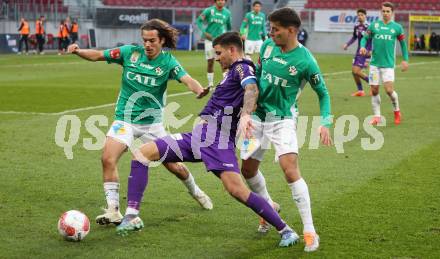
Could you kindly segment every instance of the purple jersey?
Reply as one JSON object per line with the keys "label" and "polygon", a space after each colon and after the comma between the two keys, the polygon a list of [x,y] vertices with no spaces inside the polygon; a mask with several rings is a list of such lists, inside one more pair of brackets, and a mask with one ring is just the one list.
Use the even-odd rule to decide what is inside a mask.
{"label": "purple jersey", "polygon": [[256,78],[254,74],[255,67],[251,61],[247,60],[238,60],[231,65],[226,75],[222,81],[217,87],[207,104],[202,111],[199,116],[207,122],[197,125],[191,132],[180,134],[176,134],[155,140],[161,158],[160,162],[199,162],[203,161],[207,170],[217,174],[226,171],[240,172],[237,159],[235,153],[235,140],[239,117],[240,112],[243,105],[244,94],[246,85],[251,84],[257,84]]}
{"label": "purple jersey", "polygon": [[243,107],[244,87],[251,82],[256,84],[255,69],[254,64],[248,60],[238,60],[232,64],[224,79],[218,84],[212,96],[200,114],[201,118],[206,119],[207,116],[214,118],[218,124],[226,124],[222,121],[225,115],[233,117],[230,123],[235,138],[235,133],[239,119],[239,115],[242,105]]}
{"label": "purple jersey", "polygon": [[[366,32],[369,25],[368,23],[361,23],[357,22],[354,27],[353,34],[352,38],[347,42],[347,46],[349,46],[356,41],[357,38],[358,42],[358,46],[356,51],[356,55],[360,55],[359,53],[360,47],[360,43],[364,33]],[[371,49],[372,44],[370,39],[367,43],[366,48],[368,52],[372,50]]]}

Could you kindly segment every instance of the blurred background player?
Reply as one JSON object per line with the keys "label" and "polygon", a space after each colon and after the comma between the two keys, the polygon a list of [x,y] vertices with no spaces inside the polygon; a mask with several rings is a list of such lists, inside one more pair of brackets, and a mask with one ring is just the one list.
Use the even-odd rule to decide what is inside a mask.
{"label": "blurred background player", "polygon": [[44,54],[45,33],[45,31],[44,26],[45,16],[40,16],[40,18],[36,20],[36,37],[38,48],[38,53],[40,54]]}
{"label": "blurred background player", "polygon": [[396,39],[399,41],[402,53],[403,59],[401,63],[401,69],[404,73],[408,68],[408,54],[403,27],[398,23],[392,20],[394,8],[393,4],[389,2],[384,2],[381,9],[383,20],[374,21],[370,26],[362,39],[361,44],[360,54],[367,55],[368,51],[365,46],[368,40],[372,39],[373,50],[372,51],[372,58],[370,66],[369,78],[369,82],[372,92],[372,105],[374,116],[370,123],[376,125],[381,122],[381,116],[380,109],[381,99],[379,93],[379,86],[382,81],[386,92],[390,98],[393,106],[394,114],[394,122],[397,126],[401,121],[401,117],[398,96],[393,87],[395,75],[394,69],[395,65],[395,48]]}
{"label": "blurred background player", "polygon": [[[298,143],[296,134],[297,108],[296,97],[307,80],[318,96],[321,118],[321,125],[319,129],[321,140],[324,145],[331,145],[332,141],[328,130],[332,123],[330,109],[330,97],[318,65],[310,51],[298,42],[297,36],[301,23],[299,15],[292,8],[282,8],[272,12],[269,16],[271,39],[266,40],[263,44],[256,73],[260,92],[256,110],[251,121],[252,134],[246,138],[254,144],[247,145],[248,148],[254,146],[252,150],[244,149],[241,154],[242,158],[242,173],[251,190],[259,194],[276,207],[269,195],[264,177],[259,169],[265,150],[273,144],[279,163],[299,212],[304,227],[303,231],[305,246],[304,251],[309,252],[317,250],[319,246],[319,237],[316,232],[312,218],[310,197],[307,184],[301,176],[298,164]],[[261,219],[258,231],[264,233],[268,231],[269,225]]]}
{"label": "blurred background player", "polygon": [[244,41],[245,39],[245,50],[246,58],[251,59],[253,53],[260,53],[260,50],[263,43],[263,39],[265,39],[267,34],[266,29],[266,16],[261,10],[262,5],[260,1],[255,1],[252,5],[252,11],[247,13],[246,14],[241,25],[240,30],[241,36]]}
{"label": "blurred background player", "polygon": [[[205,54],[207,61],[207,72],[208,86],[211,87],[214,85],[214,61],[215,55],[214,50],[212,45],[212,41],[217,37],[225,32],[230,31],[232,27],[231,22],[231,14],[229,10],[225,7],[226,0],[214,0],[215,4],[212,6],[205,9],[200,15],[197,19],[197,25],[205,39],[204,43],[205,49]],[[206,27],[203,25],[206,24]]]}
{"label": "blurred background player", "polygon": [[[352,74],[357,87],[357,91],[350,96],[356,96],[360,97],[365,95],[362,84],[361,79],[368,83],[368,76],[361,71],[366,67],[368,63],[369,55],[365,56],[360,54],[360,47],[361,49],[360,43],[362,39],[363,35],[366,31],[369,25],[366,21],[366,15],[367,13],[365,9],[358,9],[357,12],[358,22],[355,24],[352,37],[347,43],[343,45],[343,49],[347,50],[349,46],[357,40],[358,42],[356,52],[352,64]],[[369,54],[371,50],[371,40],[366,43],[367,54]]]}
{"label": "blurred background player", "polygon": [[76,43],[76,42],[78,39],[78,23],[76,19],[75,18],[72,22],[70,30],[70,33],[71,43]]}
{"label": "blurred background player", "polygon": [[21,18],[20,25],[18,29],[18,30],[20,33],[20,37],[18,49],[18,54],[20,55],[22,52],[22,48],[23,42],[25,45],[25,52],[27,56],[28,54],[29,49],[28,42],[28,38],[30,33],[30,29],[28,21],[24,18]]}
{"label": "blurred background player", "polygon": [[[244,58],[242,41],[240,35],[234,32],[228,32],[216,38],[213,42],[217,60],[227,73],[200,114],[202,121],[190,132],[161,138],[142,146],[136,156],[137,159],[145,164],[159,160],[166,162],[203,162],[207,170],[213,173],[221,180],[224,187],[230,195],[275,226],[281,236],[280,246],[285,247],[296,243],[299,237],[280,217],[267,201],[247,188],[241,177],[235,150],[235,140],[240,116],[249,116],[255,108],[258,95],[258,89],[253,62]],[[131,231],[137,230],[143,227],[142,219],[136,214],[126,214],[122,223],[117,228],[118,233],[124,235]],[[128,191],[136,191],[139,195],[128,198],[128,205],[138,203],[142,198],[145,188],[138,188]],[[134,197],[135,201],[129,199]]]}
{"label": "blurred background player", "polygon": [[58,55],[60,55],[64,54],[67,49],[67,47],[69,44],[69,29],[67,25],[65,20],[61,20],[58,29],[58,51],[59,49]]}
{"label": "blurred background player", "polygon": [[298,42],[302,44],[304,46],[306,46],[307,41],[308,37],[308,33],[307,32],[304,28],[305,27],[301,27],[300,31],[298,33]]}
{"label": "blurred background player", "polygon": [[[163,100],[169,78],[183,83],[200,98],[207,94],[209,90],[205,89],[185,71],[173,55],[162,50],[163,47],[175,48],[177,40],[177,31],[164,21],[153,19],[142,25],[141,33],[144,44],[140,46],[126,45],[116,48],[102,51],[89,49],[80,49],[76,43],[69,46],[69,52],[89,61],[105,61],[123,66],[121,90],[116,104],[115,119],[107,134],[102,156],[104,190],[107,202],[107,207],[104,214],[97,217],[96,222],[100,224],[120,224],[122,217],[119,208],[119,179],[117,165],[120,158],[127,148],[131,148],[135,139],[140,138],[144,143],[167,135],[162,123],[162,114]],[[191,196],[197,200],[204,209],[212,209],[212,204],[210,199],[196,184],[193,177],[186,166],[181,163],[167,163],[163,165],[172,173],[178,177],[187,188]],[[128,186],[143,184],[138,179],[148,181],[147,167],[132,159],[131,165],[132,173],[129,178]],[[129,191],[128,199],[133,195]],[[148,109],[151,113],[145,114]],[[129,109],[130,104],[134,107]],[[127,209],[128,213],[133,212]]]}

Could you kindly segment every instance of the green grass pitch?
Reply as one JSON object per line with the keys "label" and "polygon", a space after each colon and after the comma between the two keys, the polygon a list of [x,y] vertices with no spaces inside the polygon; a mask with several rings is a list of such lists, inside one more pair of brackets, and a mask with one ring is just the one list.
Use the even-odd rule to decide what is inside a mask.
{"label": "green grass pitch", "polygon": [[[160,167],[150,170],[150,180],[141,208],[141,215],[145,224],[143,231],[124,237],[116,236],[114,227],[104,227],[94,224],[94,219],[105,205],[100,160],[100,150],[88,151],[83,146],[83,139],[91,137],[83,123],[92,115],[105,115],[111,124],[114,106],[69,112],[81,119],[81,132],[78,142],[73,148],[73,160],[67,159],[62,149],[54,143],[57,122],[62,115],[52,114],[70,110],[109,104],[117,99],[121,69],[117,66],[83,61],[73,56],[24,56],[2,55],[0,62],[0,258],[280,258],[440,258],[440,117],[440,58],[412,57],[409,71],[404,73],[396,68],[396,89],[399,95],[403,121],[398,127],[393,124],[391,103],[381,88],[382,113],[388,120],[387,127],[378,127],[385,141],[381,149],[374,151],[364,151],[361,146],[361,139],[369,136],[361,126],[356,138],[344,145],[344,153],[337,153],[335,147],[314,149],[309,149],[309,135],[300,151],[300,169],[309,186],[315,225],[321,237],[321,248],[313,254],[303,253],[303,243],[284,249],[276,247],[280,236],[274,231],[263,237],[256,233],[258,219],[250,210],[229,197],[218,179],[205,171],[203,164],[187,164],[201,187],[210,195],[214,203],[213,211],[203,211],[186,192],[184,186],[173,176]],[[371,112],[370,97],[354,98],[349,94],[356,89],[351,76],[351,55],[316,55],[332,98],[332,109],[336,119],[343,115],[354,115],[362,122]],[[301,234],[302,224],[281,171],[273,160],[274,152],[269,150],[262,166],[271,196],[282,205],[281,216]],[[90,233],[81,243],[65,242],[57,232],[56,226],[59,215],[70,209],[78,209],[86,213],[92,221]],[[179,119],[194,113],[191,121],[173,132],[189,131],[195,117],[208,99],[196,100],[193,94],[169,97],[168,102],[176,102],[181,105],[175,114]],[[177,52],[176,56],[191,75],[206,84],[205,63],[202,52]],[[317,95],[307,86],[299,103],[301,115],[314,116],[319,115]],[[126,154],[120,161],[119,168],[121,183],[121,207],[125,208],[130,156]],[[183,85],[171,81],[168,94],[188,91]],[[101,126],[104,134],[109,126]],[[220,73],[216,73],[216,80],[220,81]]]}

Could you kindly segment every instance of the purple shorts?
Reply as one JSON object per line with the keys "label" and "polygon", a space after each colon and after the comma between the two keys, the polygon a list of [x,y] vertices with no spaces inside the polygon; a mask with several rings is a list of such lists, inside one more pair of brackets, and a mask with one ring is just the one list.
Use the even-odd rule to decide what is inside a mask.
{"label": "purple shorts", "polygon": [[353,60],[352,66],[357,66],[361,68],[363,68],[367,67],[367,62],[368,62],[370,58],[366,56],[360,55],[358,54],[357,56],[356,54]]}
{"label": "purple shorts", "polygon": [[212,127],[207,124],[199,124],[194,128],[192,132],[176,134],[171,135],[155,140],[161,158],[160,162],[202,162],[205,164],[207,171],[211,171],[218,174],[224,171],[232,171],[240,174],[237,158],[235,152],[235,133],[231,133],[232,136],[223,132],[214,125]]}

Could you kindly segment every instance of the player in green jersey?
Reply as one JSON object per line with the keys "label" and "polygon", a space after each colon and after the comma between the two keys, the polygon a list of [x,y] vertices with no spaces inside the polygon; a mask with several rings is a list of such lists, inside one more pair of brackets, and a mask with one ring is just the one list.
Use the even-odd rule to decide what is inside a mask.
{"label": "player in green jersey", "polygon": [[[256,111],[253,117],[248,116],[242,117],[242,124],[248,125],[242,150],[242,173],[251,190],[259,194],[275,206],[268,193],[263,175],[258,169],[265,150],[270,147],[271,142],[275,148],[275,152],[288,184],[302,220],[304,227],[303,231],[305,244],[304,251],[309,252],[317,250],[319,246],[319,237],[316,232],[313,224],[308,186],[301,176],[298,164],[298,147],[296,133],[296,124],[297,118],[296,99],[299,92],[304,86],[305,82],[309,82],[312,88],[318,94],[321,118],[321,125],[319,129],[321,141],[324,145],[331,145],[332,141],[328,130],[331,125],[330,98],[323,78],[317,63],[310,51],[298,42],[297,36],[301,23],[299,16],[292,8],[282,8],[272,12],[269,16],[271,38],[265,41],[261,50],[259,64],[256,72],[259,84],[259,94]],[[266,221],[261,221],[258,231],[264,233],[268,230]]]}
{"label": "player in green jersey", "polygon": [[399,41],[403,57],[401,64],[401,69],[404,73],[408,68],[408,54],[404,31],[401,25],[392,20],[394,8],[392,3],[386,2],[382,4],[382,12],[383,20],[375,21],[369,26],[365,35],[362,39],[360,53],[366,56],[367,52],[365,47],[368,39],[372,39],[372,57],[370,65],[369,82],[372,92],[372,105],[374,116],[370,123],[376,125],[381,122],[380,106],[381,100],[379,93],[379,85],[382,81],[386,92],[392,101],[394,112],[394,122],[397,126],[401,121],[401,115],[398,98],[398,95],[394,89],[394,75],[396,39]]}
{"label": "player in green jersey", "polygon": [[207,72],[208,86],[210,87],[214,86],[214,61],[215,55],[212,43],[213,40],[225,32],[230,31],[232,27],[231,22],[231,14],[229,10],[225,7],[226,0],[214,0],[215,4],[207,8],[201,13],[197,19],[196,23],[202,34],[205,39],[204,43],[205,47],[205,55],[207,62]]}
{"label": "player in green jersey", "polygon": [[255,1],[252,5],[253,11],[247,13],[244,18],[240,30],[240,34],[242,35],[242,39],[245,40],[245,53],[247,58],[251,60],[251,55],[254,53],[260,53],[260,49],[267,34],[266,29],[266,16],[261,10],[262,5],[260,1]]}
{"label": "player in green jersey", "polygon": [[[168,80],[173,79],[183,83],[200,98],[207,94],[208,90],[202,88],[198,81],[194,80],[171,54],[162,50],[162,47],[175,48],[177,40],[177,31],[164,21],[152,19],[141,26],[141,36],[143,40],[143,46],[126,45],[121,47],[102,51],[89,49],[80,49],[77,44],[70,45],[68,51],[84,59],[91,61],[106,61],[110,63],[116,63],[122,66],[122,76],[120,93],[116,104],[115,119],[108,132],[101,159],[102,161],[104,188],[107,204],[104,214],[96,218],[97,223],[101,224],[120,223],[122,218],[119,208],[119,178],[117,168],[118,161],[122,155],[128,148],[133,150],[135,139],[139,138],[144,142],[151,141],[167,135],[162,123],[162,107]],[[212,209],[212,203],[210,199],[196,184],[193,177],[183,163],[169,163],[164,166],[182,181],[188,189],[190,194],[206,209]],[[132,172],[135,167],[137,172],[146,173],[141,179],[148,181],[146,167],[134,160],[131,162]],[[128,184],[147,184],[142,182],[133,183],[130,179],[134,178],[131,173]],[[136,213],[130,210],[131,214]]]}

